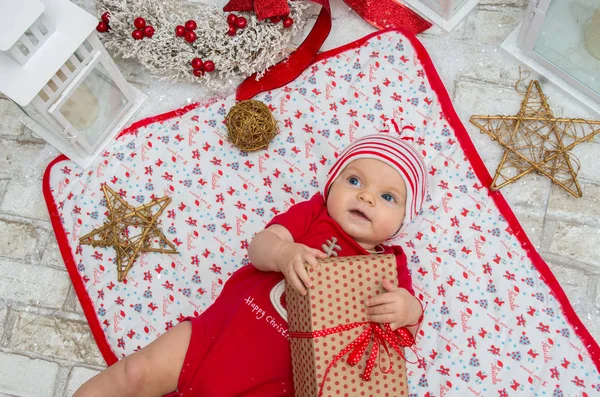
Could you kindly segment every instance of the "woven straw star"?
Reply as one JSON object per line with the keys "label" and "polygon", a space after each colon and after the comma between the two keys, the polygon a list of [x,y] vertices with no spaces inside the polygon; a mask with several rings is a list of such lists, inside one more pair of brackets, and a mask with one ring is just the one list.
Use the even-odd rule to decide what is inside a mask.
{"label": "woven straw star", "polygon": [[569,151],[582,142],[591,141],[596,134],[600,133],[600,121],[594,120],[563,118],[555,118],[541,89],[538,81],[532,80],[529,85],[519,112],[516,116],[489,116],[473,115],[469,121],[505,148],[504,153],[490,187],[491,190],[497,190],[534,171],[547,177],[576,197],[581,197],[582,193],[577,177],[580,162],[570,156]]}
{"label": "woven straw star", "polygon": [[[102,226],[85,235],[80,238],[80,244],[96,247],[104,247],[111,246],[115,248],[118,274],[118,281],[124,281],[128,272],[137,258],[138,254],[142,252],[157,252],[173,254],[177,254],[176,248],[163,234],[157,225],[159,217],[171,201],[171,197],[164,197],[138,207],[133,207],[106,185],[102,185],[102,189],[105,195],[109,221]],[[158,206],[157,210],[153,213],[153,207]]]}

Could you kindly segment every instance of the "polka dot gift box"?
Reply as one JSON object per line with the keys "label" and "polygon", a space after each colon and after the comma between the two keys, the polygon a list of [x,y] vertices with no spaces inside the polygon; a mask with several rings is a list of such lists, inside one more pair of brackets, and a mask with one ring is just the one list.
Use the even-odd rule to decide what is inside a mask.
{"label": "polka dot gift box", "polygon": [[342,396],[407,396],[406,370],[403,350],[391,330],[367,321],[365,302],[369,299],[384,292],[381,283],[382,278],[397,279],[396,262],[394,255],[335,257],[323,260],[319,271],[308,270],[314,285],[304,297],[287,284],[286,289],[286,301],[290,334],[295,397]]}

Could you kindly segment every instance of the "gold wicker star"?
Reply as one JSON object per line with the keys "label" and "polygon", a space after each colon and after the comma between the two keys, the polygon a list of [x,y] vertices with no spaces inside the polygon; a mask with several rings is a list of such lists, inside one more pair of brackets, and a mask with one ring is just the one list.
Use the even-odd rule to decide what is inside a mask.
{"label": "gold wicker star", "polygon": [[570,156],[569,151],[584,141],[591,141],[596,134],[600,133],[600,121],[594,120],[563,118],[555,118],[537,80],[531,80],[518,114],[514,116],[489,116],[475,115],[470,118],[470,122],[505,148],[504,153],[491,184],[490,189],[497,190],[534,171],[547,177],[576,197],[581,197],[582,193],[577,177],[579,162]]}
{"label": "gold wicker star", "polygon": [[[111,246],[115,247],[118,276],[118,281],[124,281],[128,272],[137,258],[138,254],[142,252],[156,252],[177,254],[176,248],[163,234],[157,225],[158,218],[171,201],[171,197],[164,197],[138,207],[133,207],[106,185],[102,185],[102,189],[106,199],[106,204],[109,211],[108,216],[109,222],[80,238],[80,244],[103,247]],[[159,205],[158,210],[153,213],[152,208]]]}

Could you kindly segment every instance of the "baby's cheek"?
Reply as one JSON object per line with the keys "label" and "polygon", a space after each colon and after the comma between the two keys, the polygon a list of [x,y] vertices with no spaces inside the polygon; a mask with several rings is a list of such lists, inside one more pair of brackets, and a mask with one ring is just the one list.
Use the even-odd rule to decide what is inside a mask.
{"label": "baby's cheek", "polygon": [[380,225],[382,230],[385,230],[386,234],[388,234],[388,238],[396,233],[401,227],[403,218],[402,214],[398,214],[397,212],[393,212],[386,215],[385,217],[381,219],[381,223]]}
{"label": "baby's cheek", "polygon": [[396,222],[396,226],[400,227],[401,226],[403,222],[405,217],[405,213],[404,208],[398,209],[394,211],[395,213],[393,216],[393,218]]}

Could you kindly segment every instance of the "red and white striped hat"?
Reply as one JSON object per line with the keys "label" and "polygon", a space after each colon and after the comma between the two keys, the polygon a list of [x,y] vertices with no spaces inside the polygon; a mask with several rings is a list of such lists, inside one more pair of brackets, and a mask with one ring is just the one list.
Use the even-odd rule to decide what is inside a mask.
{"label": "red and white striped hat", "polygon": [[379,134],[373,134],[361,138],[346,147],[330,170],[324,190],[325,201],[332,184],[348,164],[357,159],[367,158],[380,160],[394,168],[401,176],[406,186],[407,193],[404,222],[401,230],[413,220],[420,211],[426,196],[427,186],[427,174],[424,162],[418,152],[408,143],[394,136]]}

